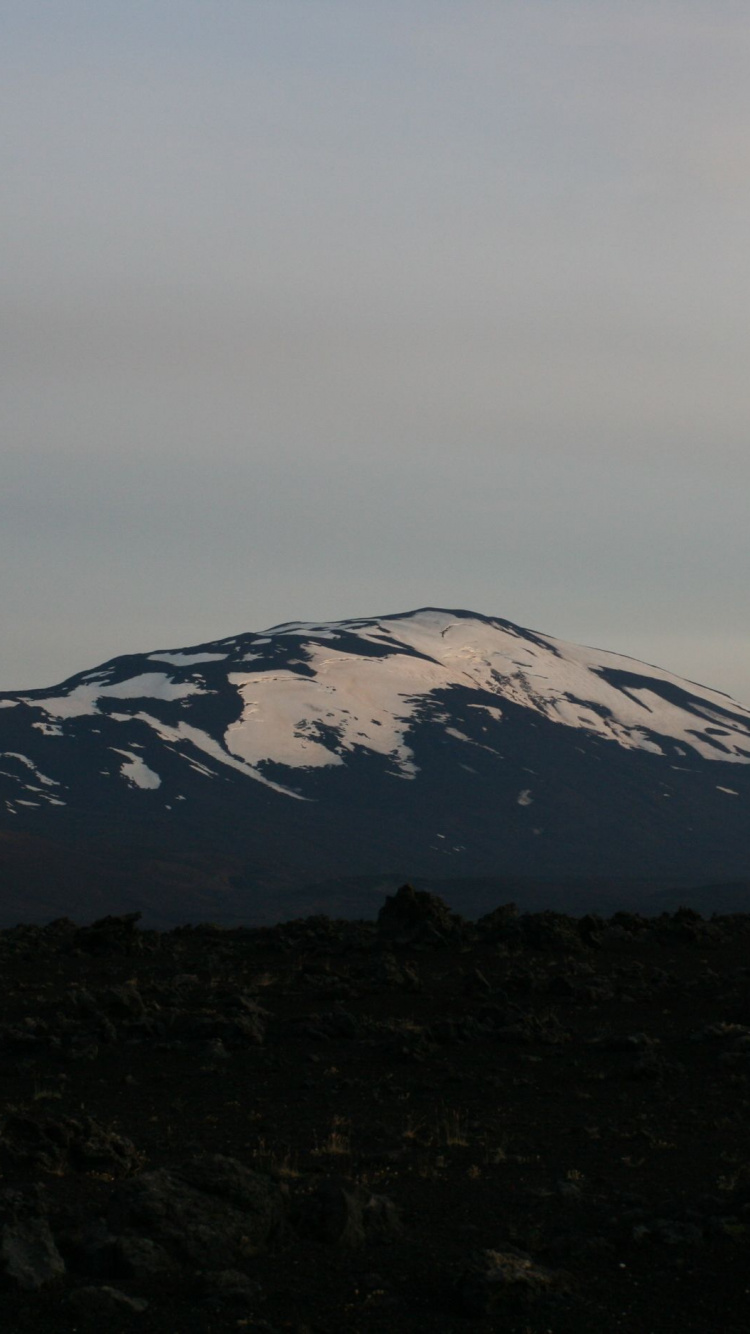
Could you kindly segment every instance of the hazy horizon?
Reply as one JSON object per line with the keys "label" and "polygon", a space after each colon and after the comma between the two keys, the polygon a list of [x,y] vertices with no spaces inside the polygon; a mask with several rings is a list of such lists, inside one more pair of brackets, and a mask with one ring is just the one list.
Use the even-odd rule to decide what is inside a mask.
{"label": "hazy horizon", "polygon": [[4,146],[2,480],[0,491],[3,635],[0,690],[47,687],[121,653],[185,646],[293,620],[339,620],[435,605],[464,608],[653,663],[750,703],[750,629],[747,618],[749,458],[747,370],[750,190],[750,13],[737,3],[550,0],[386,0],[369,10],[337,0],[221,0],[209,7],[197,0],[6,0],[0,11]]}

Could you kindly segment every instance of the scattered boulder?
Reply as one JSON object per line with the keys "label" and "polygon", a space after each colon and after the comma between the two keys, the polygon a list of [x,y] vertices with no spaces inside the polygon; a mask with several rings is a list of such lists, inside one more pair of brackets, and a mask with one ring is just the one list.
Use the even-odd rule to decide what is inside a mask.
{"label": "scattered boulder", "polygon": [[483,1250],[472,1255],[458,1279],[457,1290],[461,1307],[465,1314],[476,1317],[502,1312],[519,1304],[525,1306],[564,1292],[568,1289],[567,1275],[539,1266],[527,1253],[513,1249],[503,1251]]}
{"label": "scattered boulder", "polygon": [[490,939],[505,942],[520,941],[522,933],[519,923],[519,910],[516,903],[510,902],[501,905],[481,917],[477,923],[480,933]]}
{"label": "scattered boulder", "polygon": [[235,1270],[203,1271],[198,1278],[198,1287],[203,1296],[203,1305],[215,1309],[235,1308],[244,1309],[256,1303],[262,1292],[262,1285],[241,1271]]}
{"label": "scattered boulder", "polygon": [[203,1154],[174,1171],[162,1169],[138,1175],[122,1185],[111,1199],[109,1222],[115,1232],[144,1232],[179,1259],[214,1268],[241,1260],[262,1250],[281,1229],[283,1221],[283,1196],[280,1186],[266,1176],[252,1171],[235,1159],[219,1155]]}
{"label": "scattered boulder", "polygon": [[582,939],[575,920],[563,914],[551,911],[523,915],[520,920],[525,945],[535,950],[546,951],[564,950],[574,952],[582,948]]}
{"label": "scattered boulder", "polygon": [[113,1260],[115,1273],[118,1277],[140,1281],[149,1280],[168,1272],[173,1266],[173,1262],[165,1248],[147,1236],[123,1235],[115,1241]]}
{"label": "scattered boulder", "polygon": [[0,1237],[0,1266],[7,1280],[21,1289],[32,1292],[65,1274],[65,1263],[56,1245],[52,1232],[46,1219],[37,1217],[4,1224]]}
{"label": "scattered boulder", "polygon": [[424,891],[417,891],[409,884],[405,884],[392,896],[388,896],[378,915],[377,924],[379,940],[402,945],[425,944],[441,944],[459,938],[462,933],[462,919],[451,912],[443,900]]}
{"label": "scattered boulder", "polygon": [[297,1199],[293,1220],[299,1231],[310,1237],[330,1244],[354,1248],[376,1238],[383,1240],[397,1235],[402,1229],[397,1208],[387,1197],[374,1194],[362,1186],[343,1178],[332,1177],[322,1180],[312,1193]]}
{"label": "scattered boulder", "polygon": [[145,1007],[144,1001],[136,984],[131,982],[124,985],[108,987],[99,997],[100,1006],[115,1019],[125,1019],[138,1018],[144,1013]]}
{"label": "scattered boulder", "polygon": [[91,926],[78,929],[72,937],[72,947],[94,955],[138,951],[143,943],[135,927],[143,915],[139,912],[117,916],[107,916],[94,922]]}

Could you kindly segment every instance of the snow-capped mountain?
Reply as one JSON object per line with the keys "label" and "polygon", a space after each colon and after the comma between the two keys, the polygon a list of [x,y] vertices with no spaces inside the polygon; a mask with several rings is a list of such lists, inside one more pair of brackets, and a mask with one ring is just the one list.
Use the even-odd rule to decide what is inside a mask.
{"label": "snow-capped mountain", "polygon": [[413,613],[324,624],[292,623],[199,646],[120,657],[51,689],[0,694],[0,817],[4,828],[61,840],[92,838],[120,848],[218,850],[236,859],[245,896],[256,882],[302,884],[330,876],[402,873],[417,876],[670,876],[699,879],[750,875],[750,712],[726,696],[623,656],[573,645],[490,616],[428,608]]}

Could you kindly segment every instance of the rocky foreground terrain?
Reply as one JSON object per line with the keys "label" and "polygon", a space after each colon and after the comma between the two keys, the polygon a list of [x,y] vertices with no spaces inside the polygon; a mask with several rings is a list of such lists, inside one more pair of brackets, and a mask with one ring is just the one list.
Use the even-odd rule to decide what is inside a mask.
{"label": "rocky foreground terrain", "polygon": [[3,1334],[121,1331],[198,1334],[230,1330],[327,1334],[380,1331],[554,1334],[745,1332],[750,1323],[750,917],[703,918],[687,910],[656,918],[519,914],[509,905],[472,924],[454,917],[439,900],[404,886],[371,924],[312,918],[269,928],[184,927],[164,933],[140,930],[133,918],[109,918],[82,928],[66,920],[0,932],[0,1267]]}

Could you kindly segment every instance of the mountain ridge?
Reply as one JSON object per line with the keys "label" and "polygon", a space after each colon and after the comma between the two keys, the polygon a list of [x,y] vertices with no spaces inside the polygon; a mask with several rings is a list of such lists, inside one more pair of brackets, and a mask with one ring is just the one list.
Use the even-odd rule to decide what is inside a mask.
{"label": "mountain ridge", "polygon": [[238,896],[252,912],[254,898],[280,883],[292,889],[349,876],[399,875],[424,878],[525,877],[553,881],[594,876],[704,884],[750,876],[750,711],[723,693],[624,655],[569,643],[499,618],[462,610],[428,607],[412,612],[334,622],[294,622],[191,646],[119,656],[48,688],[0,693],[0,828],[49,839],[144,849],[144,856],[225,857],[240,867]]}

